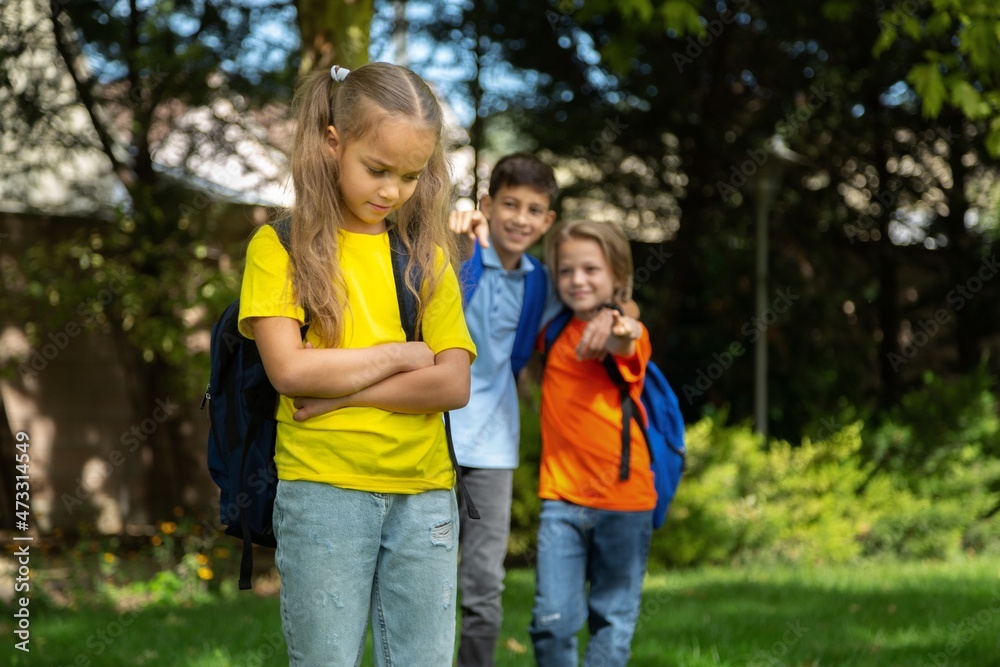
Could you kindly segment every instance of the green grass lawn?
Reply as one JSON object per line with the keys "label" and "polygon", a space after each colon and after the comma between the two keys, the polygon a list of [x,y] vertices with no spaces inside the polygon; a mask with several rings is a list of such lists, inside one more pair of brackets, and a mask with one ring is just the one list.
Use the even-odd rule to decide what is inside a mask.
{"label": "green grass lawn", "polygon": [[[712,665],[756,667],[774,666],[933,667],[951,666],[982,667],[1000,665],[1000,560],[974,559],[960,563],[884,564],[811,568],[707,569],[651,574],[647,582],[630,665],[694,667]],[[152,605],[129,613],[108,608],[59,609],[39,604],[31,607],[31,654],[15,651],[11,610],[5,609],[0,620],[0,633],[4,638],[0,661],[3,665],[244,667],[286,664],[276,597],[234,592],[191,606]],[[530,665],[534,662],[527,633],[533,589],[533,571],[519,570],[509,573],[505,603],[506,615],[498,665]]]}

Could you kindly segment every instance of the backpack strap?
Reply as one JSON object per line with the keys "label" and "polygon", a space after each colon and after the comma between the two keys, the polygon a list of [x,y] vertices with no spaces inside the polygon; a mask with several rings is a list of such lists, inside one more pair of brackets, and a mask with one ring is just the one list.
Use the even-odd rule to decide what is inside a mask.
{"label": "backpack strap", "polygon": [[[534,269],[525,273],[523,302],[511,355],[511,366],[513,374],[517,376],[531,358],[544,312],[547,296],[547,284],[546,275],[542,263],[532,255],[524,254]],[[484,268],[482,247],[476,242],[474,246],[473,255],[461,265],[459,276],[463,298],[463,305],[468,305],[484,273]]]}
{"label": "backpack strap", "polygon": [[[623,481],[629,479],[631,444],[631,424],[634,418],[649,448],[650,442],[645,425],[630,393],[629,388],[611,354],[604,356],[603,364],[606,371],[613,382],[618,387],[622,406],[621,451],[621,459],[619,473],[619,479]],[[651,448],[650,455],[654,456]]]}
{"label": "backpack strap", "polygon": [[564,308],[547,325],[543,333],[543,364],[555,341],[562,333],[572,318],[573,312],[567,308]]}
{"label": "backpack strap", "polygon": [[463,478],[462,469],[458,462],[454,447],[450,419],[450,413],[444,410],[443,414],[447,444],[450,458],[456,474],[456,486],[466,505],[468,514],[471,519],[480,519],[480,515],[464,482]]}
{"label": "backpack strap", "polygon": [[274,228],[279,240],[287,252],[290,249],[291,235],[291,217],[286,217],[269,224]]}
{"label": "backpack strap", "polygon": [[477,240],[474,244],[472,256],[461,264],[459,272],[459,277],[463,301],[463,306],[467,305],[470,301],[483,275],[484,267],[481,247]]}
{"label": "backpack strap", "polygon": [[548,283],[545,270],[541,262],[531,255],[525,254],[534,269],[525,273],[523,303],[513,346],[511,358],[512,371],[516,377],[530,359],[545,310]]}
{"label": "backpack strap", "polygon": [[[622,453],[619,470],[619,479],[623,481],[629,479],[630,467],[631,439],[631,424],[634,418],[637,422],[649,447],[649,440],[645,426],[629,392],[629,388],[613,359],[612,355],[608,354],[604,357],[603,365],[610,378],[619,390],[622,409],[621,449]],[[572,311],[564,308],[547,326],[543,334],[543,364],[555,341],[567,326],[572,317]]]}
{"label": "backpack strap", "polygon": [[[396,293],[401,322],[406,336],[406,340],[411,342],[420,340],[420,332],[416,330],[416,325],[418,310],[417,296],[405,286],[406,267],[409,257],[407,250],[400,236],[394,227],[389,227],[388,233],[392,266]],[[415,265],[411,271],[411,279],[414,286],[418,289],[420,288],[419,267]]]}
{"label": "backpack strap", "polygon": [[[395,287],[401,322],[408,342],[420,341],[420,333],[416,328],[418,305],[416,295],[405,286],[406,267],[409,257],[407,250],[395,227],[389,227],[388,232]],[[464,483],[453,444],[449,414],[446,410],[443,414],[448,452],[456,474],[456,488],[465,501],[469,518],[479,519],[480,515]],[[411,282],[419,288],[421,282],[418,265],[411,268]]]}

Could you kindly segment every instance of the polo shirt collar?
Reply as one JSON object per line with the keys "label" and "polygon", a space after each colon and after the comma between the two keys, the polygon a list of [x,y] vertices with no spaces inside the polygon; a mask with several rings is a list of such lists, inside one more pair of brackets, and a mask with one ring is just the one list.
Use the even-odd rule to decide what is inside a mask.
{"label": "polo shirt collar", "polygon": [[[482,254],[483,266],[498,269],[502,271],[507,271],[503,266],[495,249],[491,243],[490,247],[482,249]],[[534,270],[534,266],[523,253],[518,267],[508,272],[510,273],[517,274],[524,274]]]}

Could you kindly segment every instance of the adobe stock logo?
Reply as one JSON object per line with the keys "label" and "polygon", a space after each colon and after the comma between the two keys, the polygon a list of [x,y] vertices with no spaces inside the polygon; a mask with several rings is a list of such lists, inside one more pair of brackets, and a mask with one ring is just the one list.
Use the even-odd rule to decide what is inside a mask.
{"label": "adobe stock logo", "polygon": [[[693,404],[694,399],[701,396],[732,367],[736,360],[747,352],[747,346],[738,340],[730,342],[721,353],[713,353],[713,362],[706,367],[698,369],[695,384],[683,384],[682,391],[689,406]],[[753,316],[742,325],[740,331],[750,345],[755,344],[765,333],[769,327],[776,323],[781,315],[787,312],[800,297],[787,288],[776,290],[771,306],[758,315]]]}
{"label": "adobe stock logo", "polygon": [[705,32],[698,37],[688,36],[686,42],[687,46],[683,54],[677,50],[672,53],[672,58],[678,73],[682,73],[685,66],[691,64],[713,45],[716,39],[722,34],[726,27],[738,21],[738,14],[744,11],[749,4],[749,0],[737,0],[735,11],[727,8],[720,13],[718,18],[703,22]]}
{"label": "adobe stock logo", "polygon": [[[953,316],[944,308],[938,308],[931,319],[918,321],[915,326],[911,326],[909,338],[901,348],[899,354],[892,352],[886,355],[894,372],[898,372],[900,368],[914,358],[941,330],[941,326],[951,322]],[[955,313],[959,313],[983,289],[985,284],[1000,273],[1000,265],[994,255],[989,258],[983,259],[977,273],[950,290],[946,296],[947,303],[951,305]]]}

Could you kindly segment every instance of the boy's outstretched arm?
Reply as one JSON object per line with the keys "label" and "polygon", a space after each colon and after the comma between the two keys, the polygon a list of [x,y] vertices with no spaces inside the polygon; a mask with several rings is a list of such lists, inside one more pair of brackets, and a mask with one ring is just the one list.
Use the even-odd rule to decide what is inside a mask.
{"label": "boy's outstretched arm", "polygon": [[471,256],[473,251],[473,244],[478,240],[481,247],[486,248],[490,245],[488,221],[482,211],[478,210],[467,211],[453,211],[449,216],[449,227],[453,233],[466,236],[467,243],[461,248],[463,261]]}
{"label": "boy's outstretched arm", "polygon": [[457,348],[443,350],[435,356],[433,366],[394,375],[354,393],[337,398],[326,399],[303,396],[295,398],[294,404],[297,409],[293,416],[297,422],[344,407],[373,407],[392,412],[411,414],[424,414],[447,411],[463,407],[468,403],[470,391],[470,356],[466,350]]}

